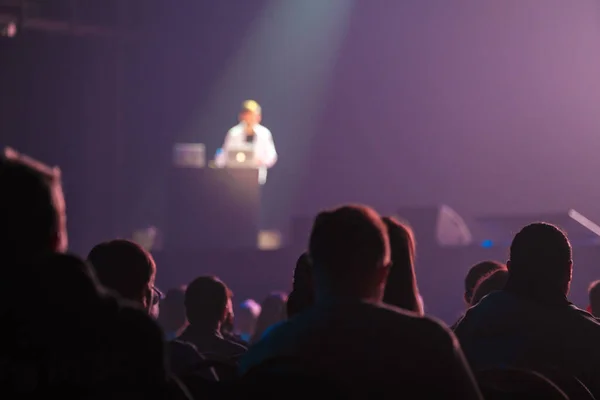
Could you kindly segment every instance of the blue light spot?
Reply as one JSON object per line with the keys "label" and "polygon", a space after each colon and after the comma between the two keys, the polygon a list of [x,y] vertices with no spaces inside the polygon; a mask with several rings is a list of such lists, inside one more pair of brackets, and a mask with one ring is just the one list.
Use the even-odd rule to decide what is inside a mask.
{"label": "blue light spot", "polygon": [[484,248],[491,248],[493,246],[493,242],[490,240],[484,240],[483,242],[482,240],[481,246]]}

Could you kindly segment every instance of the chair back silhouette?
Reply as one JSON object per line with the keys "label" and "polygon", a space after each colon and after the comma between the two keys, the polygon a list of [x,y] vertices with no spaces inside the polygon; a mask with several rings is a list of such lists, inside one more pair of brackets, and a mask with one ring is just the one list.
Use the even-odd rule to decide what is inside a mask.
{"label": "chair back silhouette", "polygon": [[197,372],[202,371],[207,371],[212,368],[215,372],[220,382],[235,380],[238,376],[237,372],[238,366],[237,360],[225,358],[207,353],[205,360],[195,364],[193,370]]}
{"label": "chair back silhouette", "polygon": [[315,395],[314,388],[319,387],[319,397],[331,399],[348,399],[344,391],[323,372],[313,365],[297,357],[282,356],[271,358],[252,368],[243,375],[239,382],[256,395],[265,397],[282,396],[281,388],[288,388],[284,396],[288,399],[304,399]]}
{"label": "chair back silhouette", "polygon": [[475,374],[482,393],[486,400],[528,399],[537,398],[541,398],[549,400],[568,400],[569,398],[555,383],[540,373],[523,369],[513,368],[498,367],[479,371],[478,370]]}
{"label": "chair back silhouette", "polygon": [[595,400],[595,398],[586,385],[581,382],[578,378],[574,376],[555,369],[539,369],[537,371],[549,379],[563,391],[567,395],[570,400]]}

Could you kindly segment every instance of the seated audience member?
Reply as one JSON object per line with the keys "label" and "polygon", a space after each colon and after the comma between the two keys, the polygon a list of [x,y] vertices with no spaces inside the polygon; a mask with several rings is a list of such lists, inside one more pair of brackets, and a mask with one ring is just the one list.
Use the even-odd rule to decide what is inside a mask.
{"label": "seated audience member", "polygon": [[[484,277],[497,270],[506,270],[506,265],[493,261],[487,260],[476,264],[470,268],[465,279],[465,291],[463,297],[465,302],[470,308],[474,291],[474,290],[479,281]],[[453,331],[464,316],[462,314],[455,323],[450,327]]]}
{"label": "seated audience member", "polygon": [[154,286],[156,267],[153,257],[144,249],[136,243],[126,239],[119,239],[97,244],[90,252],[87,259],[92,265],[101,284],[119,295],[123,298],[136,304],[150,314],[154,304],[159,302],[160,294]]}
{"label": "seated audience member", "polygon": [[[118,239],[99,244],[90,251],[88,259],[95,271],[99,281],[103,286],[113,291],[123,298],[142,308],[149,316],[158,317],[155,313],[161,294],[154,286],[156,271],[155,261],[150,253],[135,242],[122,239]],[[204,359],[192,345],[178,341],[169,341],[168,349],[171,371],[176,374],[182,374],[188,372],[204,360]]]}
{"label": "seated audience member", "polygon": [[508,280],[508,271],[503,269],[499,269],[483,277],[477,284],[473,292],[472,298],[472,302],[471,306],[476,305],[482,298],[495,291],[503,290]]}
{"label": "seated audience member", "polygon": [[255,330],[258,317],[261,311],[261,307],[257,302],[252,299],[246,299],[240,306],[234,321],[234,331],[245,343],[249,344]]}
{"label": "seated audience member", "polygon": [[409,227],[390,217],[384,217],[383,221],[387,227],[390,245],[391,255],[391,266],[385,289],[383,301],[384,303],[398,307],[402,309],[414,312],[420,315],[424,315],[422,300],[419,294],[416,278],[414,265],[415,253],[415,244],[413,232]]}
{"label": "seated audience member", "polygon": [[504,289],[488,295],[468,311],[455,330],[471,366],[476,370],[486,369],[501,366],[527,369],[543,373],[557,369],[578,378],[596,397],[600,396],[600,323],[588,313],[576,307],[567,301],[573,267],[571,246],[565,234],[557,227],[544,223],[534,223],[523,228],[514,238],[510,248],[510,259],[507,263],[509,277]]}
{"label": "seated audience member", "polygon": [[[137,309],[122,304],[102,290],[89,266],[78,257],[56,254],[47,256],[33,264],[20,265],[15,286],[21,290],[26,286],[28,295],[24,297],[15,293],[13,298],[20,298],[19,304],[14,307],[3,321],[18,321],[9,341],[3,340],[5,347],[1,353],[14,361],[7,380],[2,379],[1,387],[8,382],[17,393],[24,389],[48,391],[52,393],[67,395],[77,393],[83,397],[90,396],[113,398],[126,394],[150,395],[166,387],[166,376],[162,332],[153,321]],[[2,335],[7,338],[6,330]],[[27,389],[28,384],[35,385]],[[11,311],[18,313],[11,316]]]}
{"label": "seated audience member", "polygon": [[502,269],[506,270],[506,266],[503,264],[495,261],[487,260],[478,263],[472,266],[469,270],[465,278],[465,291],[463,296],[465,301],[466,305],[470,307],[472,301],[472,297],[475,287],[480,280],[485,276],[497,270]]}
{"label": "seated audience member", "polygon": [[187,318],[189,325],[178,339],[194,344],[200,352],[210,359],[238,359],[247,349],[243,346],[224,338],[221,332],[221,326],[226,319],[232,308],[232,294],[228,287],[218,278],[211,276],[200,276],[188,285],[185,294],[185,304]]}
{"label": "seated audience member", "polygon": [[184,297],[185,293],[185,287],[175,288],[168,290],[163,301],[160,302],[160,311],[158,321],[165,333],[165,336],[168,341],[176,339],[183,331],[187,325],[187,321],[185,311]]}
{"label": "seated audience member", "polygon": [[286,319],[286,308],[287,296],[285,293],[277,292],[273,292],[267,296],[261,305],[261,310],[256,325],[254,334],[251,340],[251,343],[255,343],[260,340],[265,332],[274,325]]}
{"label": "seated audience member", "polygon": [[290,318],[310,307],[314,302],[314,290],[311,271],[310,259],[309,254],[305,252],[298,259],[294,270],[293,285],[292,290],[288,297],[288,300],[286,304],[286,313],[289,319]]}
{"label": "seated audience member", "polygon": [[587,311],[596,317],[600,316],[600,279],[591,283],[588,290],[589,298],[589,304],[587,308]]}
{"label": "seated audience member", "polygon": [[66,212],[59,171],[12,151],[7,151],[0,161],[0,212],[2,219],[0,226],[0,250],[5,273],[0,283],[2,300],[0,310],[3,326],[0,335],[0,365],[7,367],[0,369],[0,395],[4,398],[29,398],[35,391],[36,397],[54,394],[63,397],[73,395],[84,397],[93,395],[104,398],[117,398],[125,392],[132,397],[156,393],[166,381],[161,330],[146,316],[137,309],[126,307],[102,291],[90,267],[77,257],[61,254],[67,249]]}
{"label": "seated audience member", "polygon": [[382,303],[390,261],[389,241],[385,225],[377,213],[366,206],[345,206],[334,210],[321,212],[316,218],[310,237],[309,247],[315,286],[315,304],[292,318],[276,326],[251,348],[241,361],[241,371],[247,379],[271,372],[279,376],[286,367],[296,374],[303,371],[319,378],[326,377],[345,393],[359,398],[372,397],[394,398],[405,396],[412,398],[446,398],[479,399],[480,395],[468,366],[452,333],[436,321]]}

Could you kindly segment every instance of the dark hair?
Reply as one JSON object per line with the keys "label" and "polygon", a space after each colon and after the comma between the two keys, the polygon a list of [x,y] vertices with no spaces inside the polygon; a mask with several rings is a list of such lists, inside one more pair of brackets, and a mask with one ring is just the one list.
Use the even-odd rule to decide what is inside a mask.
{"label": "dark hair", "polygon": [[305,252],[298,258],[294,272],[293,285],[292,291],[288,297],[288,300],[286,304],[288,318],[289,318],[303,311],[309,307],[314,303],[314,287],[312,278],[310,258],[307,252]]}
{"label": "dark hair", "polygon": [[541,222],[528,225],[515,235],[510,247],[510,278],[522,281],[533,282],[542,287],[552,286],[553,288],[568,286],[571,277],[572,251],[570,243],[565,233],[556,226]]}
{"label": "dark hair", "polygon": [[593,315],[600,315],[600,280],[596,280],[590,284],[588,291],[589,296],[589,300],[590,310]]}
{"label": "dark hair", "polygon": [[25,156],[16,155],[13,151],[10,158],[0,158],[0,185],[2,192],[0,199],[0,213],[2,217],[1,227],[3,232],[0,244],[3,256],[11,256],[26,257],[53,251],[57,236],[61,229],[60,223],[61,213],[65,210],[59,210],[55,196],[61,191],[60,174],[58,169],[52,169],[40,163]]}
{"label": "dark hair", "polygon": [[117,293],[124,298],[137,302],[141,301],[151,295],[149,284],[155,275],[156,267],[154,260],[150,253],[133,241],[122,239],[118,239],[97,244],[89,253],[87,259],[92,265],[101,284]]}
{"label": "dark hair", "polygon": [[478,282],[485,276],[494,271],[501,269],[506,269],[505,265],[496,261],[487,260],[478,263],[472,266],[469,270],[465,278],[465,288],[464,299],[467,304],[471,304],[474,290]]}
{"label": "dark hair", "polygon": [[477,304],[481,299],[489,294],[494,291],[498,291],[504,289],[505,286],[508,279],[508,271],[505,269],[498,269],[482,277],[474,289],[473,294],[470,305],[473,306]]}
{"label": "dark hair", "polygon": [[309,241],[309,252],[312,262],[312,269],[315,282],[321,282],[323,287],[330,291],[355,292],[365,290],[365,286],[370,284],[369,278],[373,277],[379,267],[388,266],[390,253],[387,230],[379,214],[370,207],[359,205],[347,205],[336,209],[319,213],[315,219]]}
{"label": "dark hair", "polygon": [[197,278],[189,284],[186,290],[184,299],[187,318],[191,325],[211,326],[221,324],[225,319],[228,301],[232,298],[232,294],[227,285],[218,278],[214,276],[202,276]]}
{"label": "dark hair", "polygon": [[388,231],[391,253],[392,264],[388,277],[383,301],[388,304],[407,310],[423,315],[423,308],[419,294],[414,267],[415,247],[414,235],[411,229],[394,218],[388,217],[384,217],[383,219]]}
{"label": "dark hair", "polygon": [[269,294],[261,304],[261,311],[257,320],[254,333],[251,342],[255,343],[260,340],[266,330],[271,326],[285,319],[285,310],[287,299],[287,294],[280,292],[274,292]]}

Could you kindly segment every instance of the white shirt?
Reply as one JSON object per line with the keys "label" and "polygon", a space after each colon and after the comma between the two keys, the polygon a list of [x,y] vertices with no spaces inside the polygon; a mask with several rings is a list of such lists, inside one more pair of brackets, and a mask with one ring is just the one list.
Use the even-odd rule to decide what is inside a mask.
{"label": "white shirt", "polygon": [[[272,167],[277,162],[277,154],[271,133],[269,129],[259,124],[254,126],[255,137],[252,144],[255,158],[259,164],[259,181],[262,185],[266,180],[266,175],[267,169]],[[229,130],[227,134],[222,148],[222,152],[216,157],[215,161],[217,166],[222,167],[226,165],[226,155],[230,149],[238,149],[247,146],[246,139],[246,131],[245,124],[242,122]]]}

